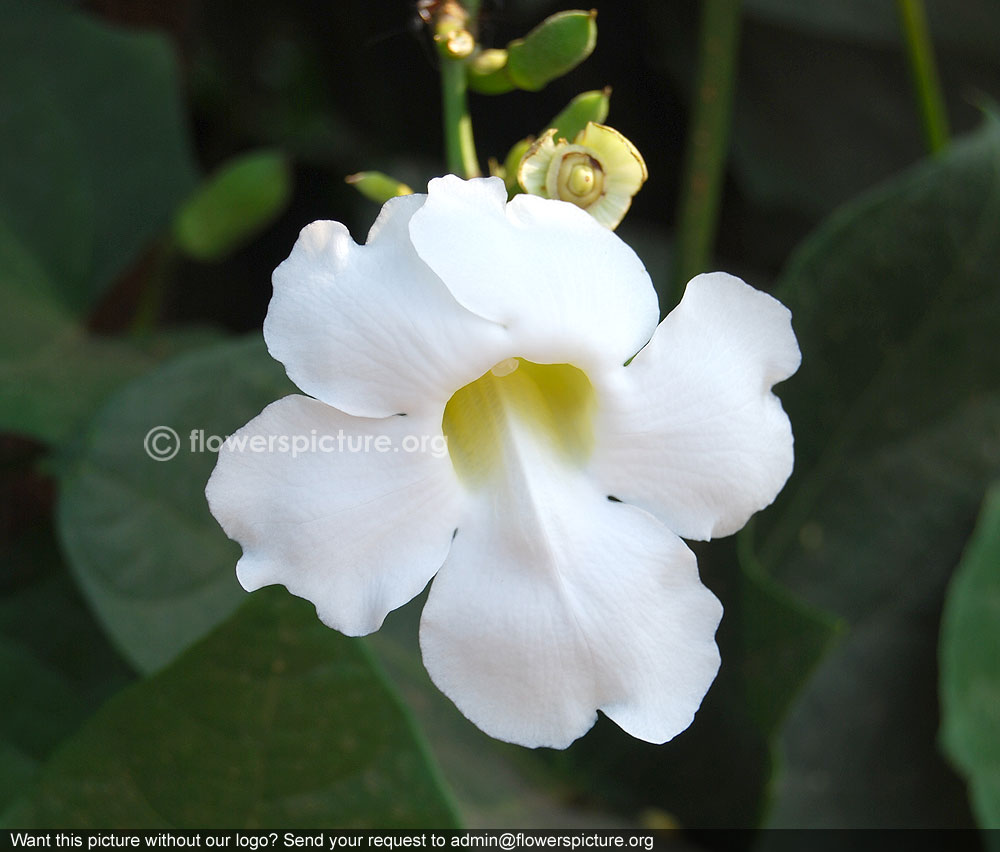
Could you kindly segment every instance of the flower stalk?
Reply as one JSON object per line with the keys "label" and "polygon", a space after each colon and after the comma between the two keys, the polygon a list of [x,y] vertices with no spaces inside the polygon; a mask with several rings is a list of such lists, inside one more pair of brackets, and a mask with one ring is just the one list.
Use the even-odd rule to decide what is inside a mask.
{"label": "flower stalk", "polygon": [[695,97],[683,172],[674,273],[674,293],[680,293],[685,282],[708,269],[714,244],[725,163],[727,159],[732,99],[736,73],[740,24],[741,0],[705,0],[702,13]]}
{"label": "flower stalk", "polygon": [[927,149],[932,154],[938,154],[947,146],[949,137],[947,114],[926,17],[925,9],[922,0],[897,0],[897,6],[907,51],[910,70],[918,101]]}
{"label": "flower stalk", "polygon": [[469,28],[470,20],[474,21],[478,2],[470,9],[468,3],[444,2],[433,20],[434,37],[440,59],[443,123],[447,167],[450,172],[468,178],[479,177],[481,173],[475,147],[467,94],[468,89],[466,64],[475,49],[475,39]]}

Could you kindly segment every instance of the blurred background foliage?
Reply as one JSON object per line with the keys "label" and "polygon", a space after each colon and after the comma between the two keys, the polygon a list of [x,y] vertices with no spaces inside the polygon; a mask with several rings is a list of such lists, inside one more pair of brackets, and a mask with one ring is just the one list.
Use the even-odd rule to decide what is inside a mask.
{"label": "blurred background foliage", "polygon": [[[436,59],[411,3],[362,0],[90,0],[0,0],[0,486],[0,592],[0,813],[5,824],[77,827],[516,826],[682,827],[693,845],[750,845],[756,838],[698,833],[718,827],[1000,827],[1000,511],[985,495],[1000,472],[1000,130],[987,105],[1000,96],[1000,6],[989,0],[926,3],[954,141],[928,158],[894,2],[745,0],[715,262],[790,305],[804,357],[802,370],[779,390],[796,431],[797,469],[779,501],[736,538],[696,546],[703,578],[727,607],[719,638],[724,665],[691,729],[663,747],[634,741],[606,720],[565,752],[531,752],[487,739],[429,684],[416,645],[420,601],[403,608],[370,640],[348,640],[318,625],[310,606],[273,589],[246,598],[232,574],[239,551],[209,516],[202,492],[215,456],[187,451],[190,431],[227,435],[291,387],[259,337],[274,268],[289,252],[300,227],[319,217],[343,220],[361,241],[377,211],[343,176],[377,168],[419,189],[444,169]],[[689,0],[622,0],[599,7],[597,49],[585,63],[540,91],[471,99],[479,155],[502,160],[514,142],[539,130],[579,92],[612,86],[609,122],[637,144],[651,175],[619,232],[647,263],[666,313],[680,295],[670,282],[685,139],[692,110],[700,3]],[[563,6],[541,0],[484,3],[481,41],[500,47]],[[156,424],[172,425],[184,442],[175,460],[157,464],[143,452],[143,436]]]}

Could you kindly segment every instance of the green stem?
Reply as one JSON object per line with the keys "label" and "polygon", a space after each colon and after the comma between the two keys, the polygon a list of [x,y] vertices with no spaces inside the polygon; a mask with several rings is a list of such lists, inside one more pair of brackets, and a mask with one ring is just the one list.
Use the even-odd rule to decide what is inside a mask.
{"label": "green stem", "polygon": [[678,220],[678,230],[674,269],[674,292],[679,294],[684,285],[691,277],[708,269],[714,245],[723,177],[728,150],[731,107],[736,73],[740,24],[741,0],[703,0],[699,55],[693,111],[686,152]]}
{"label": "green stem", "polygon": [[442,90],[444,131],[447,167],[450,172],[468,178],[477,177],[481,174],[474,144],[472,125],[468,109],[466,68],[464,60],[443,55],[443,50],[440,58]]}
{"label": "green stem", "polygon": [[939,153],[947,146],[949,135],[947,116],[924,7],[922,0],[897,0],[897,6],[906,43],[910,69],[919,105],[927,148],[933,154]]}

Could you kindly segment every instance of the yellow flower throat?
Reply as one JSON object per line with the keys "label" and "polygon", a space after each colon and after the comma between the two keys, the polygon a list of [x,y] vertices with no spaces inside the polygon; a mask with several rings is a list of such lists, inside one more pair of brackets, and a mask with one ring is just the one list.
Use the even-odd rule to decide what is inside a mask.
{"label": "yellow flower throat", "polygon": [[588,459],[593,448],[593,411],[596,399],[592,383],[581,370],[568,364],[539,364],[520,358],[511,358],[500,362],[479,378],[458,390],[446,404],[442,425],[451,459],[459,477],[467,487],[480,487],[504,465],[506,454],[516,452],[518,436],[528,432],[533,440],[542,443],[565,463],[580,467]]}

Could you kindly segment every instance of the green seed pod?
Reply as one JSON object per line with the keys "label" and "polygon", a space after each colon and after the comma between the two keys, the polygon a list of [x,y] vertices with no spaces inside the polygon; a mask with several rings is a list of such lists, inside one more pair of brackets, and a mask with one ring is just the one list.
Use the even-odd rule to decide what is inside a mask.
{"label": "green seed pod", "polygon": [[366,197],[380,204],[394,197],[412,194],[413,190],[405,184],[383,173],[376,171],[366,171],[350,175],[345,178],[346,182],[354,187]]}
{"label": "green seed pod", "polygon": [[556,138],[571,140],[581,133],[589,122],[603,124],[608,115],[611,87],[606,87],[602,90],[595,90],[584,92],[577,96],[556,116],[552,119],[543,131],[554,128]]}
{"label": "green seed pod", "polygon": [[468,84],[471,89],[481,94],[501,94],[513,90],[515,86],[507,73],[508,51],[501,49],[489,49],[479,53],[467,66]]}
{"label": "green seed pod", "polygon": [[273,221],[285,208],[291,193],[291,173],[286,157],[274,151],[264,150],[250,153],[231,160],[210,176],[177,212],[173,225],[173,233],[178,249],[189,257],[203,261],[214,261],[222,259]]}
{"label": "green seed pod", "polygon": [[548,82],[567,73],[590,55],[596,45],[596,10],[587,11],[574,10],[557,13],[547,18],[525,36],[508,44],[507,74],[518,88],[533,91],[541,90]]}

